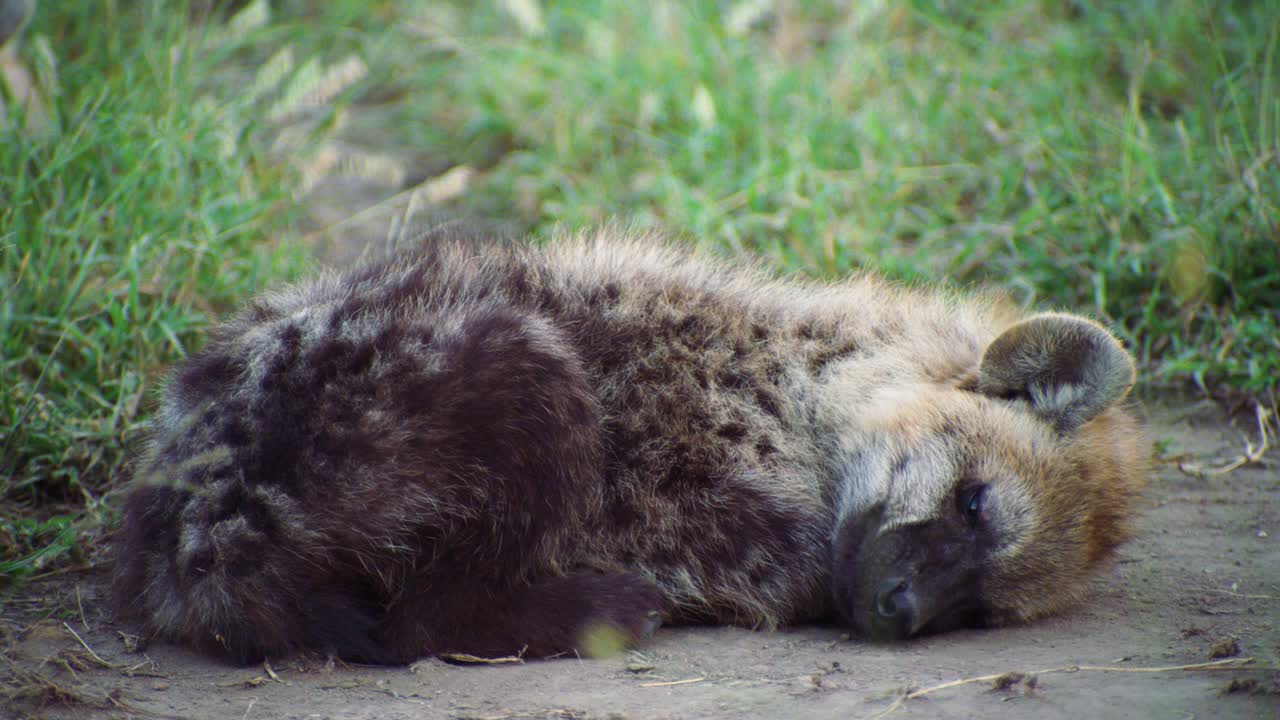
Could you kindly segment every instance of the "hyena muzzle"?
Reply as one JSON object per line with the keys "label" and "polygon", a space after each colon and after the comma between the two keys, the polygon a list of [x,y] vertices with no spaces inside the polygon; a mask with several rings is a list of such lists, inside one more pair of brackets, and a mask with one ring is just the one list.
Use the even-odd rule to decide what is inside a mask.
{"label": "hyena muzzle", "polygon": [[538,248],[442,230],[385,259],[264,295],[212,333],[205,347],[177,366],[164,389],[148,447],[129,492],[117,541],[114,595],[120,615],[142,623],[148,636],[175,639],[240,661],[310,649],[365,662],[397,663],[436,653],[553,655],[588,650],[601,633],[634,643],[665,623],[716,622],[753,626],[842,618],[859,636],[890,640],[954,628],[1026,621],[1075,602],[1121,541],[1146,474],[1144,436],[1122,402],[1134,380],[1133,362],[1112,336],[1093,322],[1061,313],[1022,317],[992,300],[904,290],[865,276],[834,284],[784,279],[611,230]]}

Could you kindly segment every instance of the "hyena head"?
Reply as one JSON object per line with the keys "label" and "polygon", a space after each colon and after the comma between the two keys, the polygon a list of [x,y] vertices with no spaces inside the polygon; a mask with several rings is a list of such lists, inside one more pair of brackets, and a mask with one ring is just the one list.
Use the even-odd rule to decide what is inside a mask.
{"label": "hyena head", "polygon": [[1043,314],[1012,325],[985,349],[977,366],[954,382],[900,387],[879,392],[857,421],[856,439],[844,456],[837,524],[833,533],[834,589],[838,609],[858,634],[877,639],[896,639],[968,626],[996,625],[1028,620],[1077,601],[1086,592],[1089,577],[1127,536],[1126,522],[1146,477],[1147,446],[1134,418],[1118,405],[1135,381],[1132,359],[1108,332],[1090,321],[1067,315]]}

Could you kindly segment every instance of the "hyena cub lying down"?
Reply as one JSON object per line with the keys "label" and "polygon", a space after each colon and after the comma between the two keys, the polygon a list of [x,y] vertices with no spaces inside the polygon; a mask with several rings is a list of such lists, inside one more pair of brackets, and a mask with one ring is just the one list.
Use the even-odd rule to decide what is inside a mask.
{"label": "hyena cub lying down", "polygon": [[435,653],[544,656],[575,652],[595,628],[612,628],[634,643],[666,623],[732,623],[756,627],[828,619],[844,620],[858,636],[893,640],[960,627],[1023,622],[1075,602],[1119,543],[1145,475],[1146,445],[1133,417],[1118,405],[1135,379],[1132,360],[1107,331],[1087,320],[1057,313],[1020,317],[982,301],[907,290],[864,277],[833,285],[790,279],[678,251],[655,240],[605,232],[540,248],[437,233],[390,259],[267,294],[213,332],[205,348],[177,367],[164,393],[150,447],[128,498],[119,539],[115,593],[121,612],[142,622],[149,635],[182,641],[243,662],[308,648],[363,662],[400,663]]}

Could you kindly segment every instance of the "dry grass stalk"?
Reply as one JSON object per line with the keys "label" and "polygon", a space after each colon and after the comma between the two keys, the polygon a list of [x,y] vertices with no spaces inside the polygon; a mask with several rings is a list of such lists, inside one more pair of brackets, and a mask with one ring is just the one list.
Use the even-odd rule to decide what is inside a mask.
{"label": "dry grass stalk", "polygon": [[1252,657],[1230,658],[1206,662],[1180,665],[1152,667],[1136,667],[1081,665],[1064,666],[1023,673],[1003,672],[954,680],[901,694],[890,706],[873,716],[873,720],[880,720],[905,705],[907,701],[952,688],[979,683],[1001,683],[1014,676],[1019,678],[1034,677],[1058,673],[1095,672],[1135,673],[1148,674],[1187,671],[1237,670],[1249,665],[1254,661]]}
{"label": "dry grass stalk", "polygon": [[1179,462],[1177,466],[1180,471],[1187,475],[1201,479],[1208,479],[1229,473],[1247,464],[1259,463],[1271,447],[1270,440],[1273,413],[1255,400],[1255,416],[1260,440],[1256,446],[1249,438],[1245,438],[1245,447],[1244,452],[1231,461],[1217,467],[1207,467],[1203,464],[1197,463]]}

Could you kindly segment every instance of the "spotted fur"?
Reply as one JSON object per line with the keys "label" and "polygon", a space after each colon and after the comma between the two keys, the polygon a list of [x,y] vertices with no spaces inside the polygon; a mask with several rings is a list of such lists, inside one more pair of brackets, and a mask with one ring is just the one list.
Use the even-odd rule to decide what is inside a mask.
{"label": "spotted fur", "polygon": [[[116,604],[155,636],[176,639],[242,661],[312,648],[360,661],[394,663],[445,652],[547,656],[581,649],[594,628],[613,628],[635,642],[663,621],[732,623],[756,627],[841,617],[862,636],[897,637],[959,625],[1022,621],[1062,608],[1086,592],[1088,579],[1120,542],[1145,475],[1143,435],[1120,402],[1134,379],[1130,359],[1105,329],[1070,315],[1025,318],[989,300],[902,289],[866,276],[831,284],[776,278],[750,264],[719,261],[675,249],[658,239],[605,231],[539,248],[440,231],[390,258],[264,295],[212,333],[205,348],[177,367],[163,395],[150,445],[125,505],[115,580]],[[958,505],[983,487],[977,523]]]}

